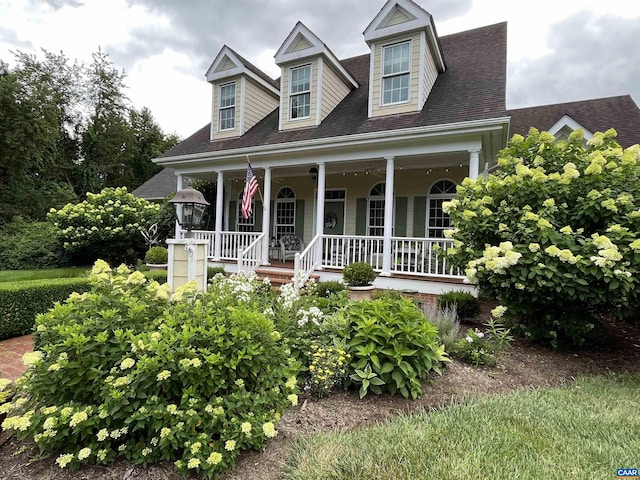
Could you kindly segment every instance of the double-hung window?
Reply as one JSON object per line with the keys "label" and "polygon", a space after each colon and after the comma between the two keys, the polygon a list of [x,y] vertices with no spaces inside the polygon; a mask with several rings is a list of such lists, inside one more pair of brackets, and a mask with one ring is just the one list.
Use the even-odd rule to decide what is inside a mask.
{"label": "double-hung window", "polygon": [[221,85],[219,88],[219,130],[230,130],[235,128],[235,108],[236,86],[234,82],[229,84]]}
{"label": "double-hung window", "polygon": [[310,116],[311,94],[311,65],[307,65],[290,69],[290,119],[295,119],[306,118]]}
{"label": "double-hung window", "polygon": [[383,64],[382,87],[382,104],[385,105],[405,102],[409,101],[410,61],[410,42],[405,42],[388,46],[383,48]]}

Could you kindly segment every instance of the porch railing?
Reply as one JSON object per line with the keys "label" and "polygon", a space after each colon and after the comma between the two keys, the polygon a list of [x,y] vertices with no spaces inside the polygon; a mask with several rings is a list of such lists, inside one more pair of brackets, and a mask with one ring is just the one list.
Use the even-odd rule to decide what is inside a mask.
{"label": "porch railing", "polygon": [[460,270],[451,266],[448,261],[440,252],[446,251],[453,246],[453,240],[438,238],[428,238],[392,237],[392,251],[391,272],[418,275],[448,277],[457,278],[465,276]]}
{"label": "porch railing", "polygon": [[[245,249],[254,242],[256,238],[261,235],[261,232],[246,232],[224,231],[221,234],[221,259],[226,260],[238,260],[238,249]],[[207,252],[209,258],[215,257],[215,231],[193,230],[193,236],[197,239],[205,239],[209,241]],[[185,231],[181,229],[181,236],[184,236]]]}
{"label": "porch railing", "polygon": [[256,239],[254,240],[245,248],[240,247],[238,250],[238,257],[237,259],[238,271],[242,271],[247,274],[261,265],[263,257],[262,255],[263,249],[263,239],[266,235],[263,233],[259,233]]}
{"label": "porch railing", "polygon": [[383,262],[383,237],[352,236],[342,235],[323,235],[323,256],[322,261],[323,267],[332,268],[341,268],[355,262],[365,262],[371,264],[375,270],[381,270]]}
{"label": "porch railing", "polygon": [[312,272],[320,266],[320,263],[317,258],[317,250],[318,242],[320,242],[321,237],[320,235],[316,235],[301,253],[296,253],[294,261],[294,277],[299,284],[304,284]]}
{"label": "porch railing", "polygon": [[[207,257],[214,257],[214,248],[215,232],[211,231],[199,230],[192,230],[193,238],[200,239],[205,239],[209,241],[207,248]],[[185,230],[181,230],[181,235],[184,239]]]}
{"label": "porch railing", "polygon": [[[441,276],[455,278],[463,277],[463,273],[449,265],[448,261],[438,251],[438,246],[442,252],[453,246],[453,241],[448,239],[430,238],[391,237],[392,247],[391,272],[413,275],[428,276]],[[383,259],[383,237],[324,235],[322,239],[323,245],[322,266],[328,268],[342,268],[351,263],[362,261],[369,263],[378,271],[382,271]]]}

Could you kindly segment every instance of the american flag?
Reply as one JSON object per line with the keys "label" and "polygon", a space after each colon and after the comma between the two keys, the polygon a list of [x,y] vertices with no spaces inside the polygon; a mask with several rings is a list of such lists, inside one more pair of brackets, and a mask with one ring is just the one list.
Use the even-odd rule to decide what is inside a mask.
{"label": "american flag", "polygon": [[245,184],[243,197],[242,201],[241,212],[244,219],[246,219],[250,217],[252,213],[252,207],[251,203],[252,199],[259,187],[257,179],[252,170],[250,163],[249,162],[247,169],[246,180]]}

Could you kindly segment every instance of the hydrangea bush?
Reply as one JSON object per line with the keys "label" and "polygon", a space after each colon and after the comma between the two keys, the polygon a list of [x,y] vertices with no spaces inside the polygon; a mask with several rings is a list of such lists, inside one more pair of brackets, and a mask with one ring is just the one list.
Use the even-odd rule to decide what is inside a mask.
{"label": "hydrangea bush", "polygon": [[458,188],[458,198],[442,205],[456,228],[446,234],[456,243],[448,255],[454,265],[465,269],[468,278],[509,307],[509,311],[519,330],[532,338],[551,342],[555,346],[566,344],[577,345],[583,343],[595,324],[592,313],[626,304],[637,304],[639,298],[640,240],[640,147],[636,145],[624,150],[615,140],[616,132],[596,133],[585,148],[581,131],[574,132],[567,142],[556,142],[551,134],[532,129],[526,138],[515,134],[507,148],[500,153],[497,172],[487,178],[467,179]]}
{"label": "hydrangea bush", "polygon": [[88,193],[85,201],[75,204],[70,203],[58,210],[52,208],[47,217],[58,229],[65,251],[73,256],[79,261],[93,261],[100,257],[112,262],[131,261],[144,251],[145,246],[141,231],[154,222],[160,207],[144,199],[135,197],[124,187],[103,189],[99,194]]}
{"label": "hydrangea bush", "polygon": [[[91,273],[92,291],[74,295],[37,319],[36,337],[41,349],[25,356],[25,363],[30,365],[26,378],[20,382],[17,399],[0,407],[7,416],[1,427],[15,429],[21,437],[32,437],[42,451],[57,452],[57,464],[63,468],[85,463],[105,464],[120,456],[142,465],[163,460],[173,460],[179,470],[209,477],[229,466],[241,450],[261,447],[265,440],[278,435],[275,426],[284,408],[297,403],[297,365],[271,320],[254,307],[253,296],[232,295],[238,285],[219,285],[206,294],[197,294],[193,283],[180,288],[171,297],[166,285],[150,282],[139,272],[131,272],[123,265],[113,272],[105,262],[97,261]],[[229,294],[218,294],[226,288]]]}

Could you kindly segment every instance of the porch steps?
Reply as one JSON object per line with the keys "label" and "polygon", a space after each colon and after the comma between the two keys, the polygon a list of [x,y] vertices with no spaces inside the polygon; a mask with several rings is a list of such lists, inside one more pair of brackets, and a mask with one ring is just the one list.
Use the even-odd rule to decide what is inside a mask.
{"label": "porch steps", "polygon": [[[259,279],[269,278],[272,286],[277,289],[284,284],[289,284],[293,283],[293,279],[294,273],[293,269],[266,267],[258,267],[255,271]],[[315,274],[311,274],[309,278],[313,278],[316,282],[319,281],[319,275]]]}

